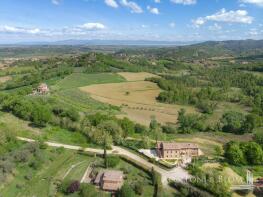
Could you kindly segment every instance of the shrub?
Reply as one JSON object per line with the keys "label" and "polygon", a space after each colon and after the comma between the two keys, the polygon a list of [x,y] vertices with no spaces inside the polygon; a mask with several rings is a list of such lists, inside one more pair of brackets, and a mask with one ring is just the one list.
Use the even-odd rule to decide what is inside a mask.
{"label": "shrub", "polygon": [[147,129],[144,125],[139,124],[135,124],[135,128],[134,128],[136,133],[144,133],[148,130]]}
{"label": "shrub", "polygon": [[77,192],[80,188],[80,182],[78,181],[73,181],[67,188],[67,193],[73,193]]}
{"label": "shrub", "polygon": [[116,156],[108,156],[107,159],[107,166],[111,168],[112,168],[116,167],[119,163],[120,162],[120,158]]}
{"label": "shrub", "polygon": [[175,126],[171,124],[167,124],[167,125],[162,126],[162,131],[165,133],[169,134],[173,134],[177,132],[176,129],[176,127]]}
{"label": "shrub", "polygon": [[130,186],[131,185],[126,184],[125,183],[117,194],[118,197],[135,197],[135,193]]}
{"label": "shrub", "polygon": [[14,158],[16,162],[27,162],[29,158],[30,154],[31,153],[27,150],[18,150],[20,151],[16,151],[14,154]]}
{"label": "shrub", "polygon": [[139,182],[136,182],[134,189],[137,195],[142,195],[143,191],[143,183]]}

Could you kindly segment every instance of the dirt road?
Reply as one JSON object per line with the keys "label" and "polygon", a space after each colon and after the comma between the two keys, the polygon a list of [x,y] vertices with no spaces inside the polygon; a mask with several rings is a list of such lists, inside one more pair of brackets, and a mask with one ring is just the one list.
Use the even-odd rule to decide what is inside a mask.
{"label": "dirt road", "polygon": [[[180,167],[176,167],[170,170],[166,170],[156,165],[151,163],[143,158],[125,149],[118,146],[112,146],[112,150],[108,150],[107,153],[110,154],[123,155],[135,161],[140,164],[144,165],[144,166],[150,168],[148,169],[154,168],[154,170],[160,174],[162,178],[162,183],[166,186],[168,182],[167,180],[169,179],[178,181],[182,181],[186,179],[189,179],[191,176],[187,171]],[[78,146],[63,144],[52,142],[45,142],[48,146],[53,147],[61,147],[72,150],[81,150],[87,152],[95,153],[98,154],[102,154],[104,153],[103,149],[85,148]],[[27,138],[19,137],[17,137],[17,139],[28,142],[33,143],[31,142],[35,142],[35,140]]]}

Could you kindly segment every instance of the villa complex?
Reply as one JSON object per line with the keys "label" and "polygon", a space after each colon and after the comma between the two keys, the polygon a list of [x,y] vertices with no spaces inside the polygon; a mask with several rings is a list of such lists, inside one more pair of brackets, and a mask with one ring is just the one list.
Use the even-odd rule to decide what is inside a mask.
{"label": "villa complex", "polygon": [[200,151],[197,145],[192,143],[185,143],[167,142],[157,142],[156,149],[157,156],[162,159],[179,159],[185,157],[193,157],[198,156],[200,155]]}

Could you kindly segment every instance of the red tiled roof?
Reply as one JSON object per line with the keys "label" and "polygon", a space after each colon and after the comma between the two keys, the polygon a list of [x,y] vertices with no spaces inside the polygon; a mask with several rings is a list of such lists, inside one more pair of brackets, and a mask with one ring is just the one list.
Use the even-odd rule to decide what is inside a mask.
{"label": "red tiled roof", "polygon": [[171,150],[186,149],[196,149],[199,147],[195,144],[191,143],[184,143],[168,142],[157,142],[157,147],[158,149],[162,148],[167,150]]}
{"label": "red tiled roof", "polygon": [[122,184],[121,182],[115,183],[111,183],[105,182],[102,187],[103,190],[116,191],[121,188]]}
{"label": "red tiled roof", "polygon": [[103,180],[106,181],[121,181],[123,178],[123,173],[122,171],[110,170],[109,171],[105,171],[103,176]]}

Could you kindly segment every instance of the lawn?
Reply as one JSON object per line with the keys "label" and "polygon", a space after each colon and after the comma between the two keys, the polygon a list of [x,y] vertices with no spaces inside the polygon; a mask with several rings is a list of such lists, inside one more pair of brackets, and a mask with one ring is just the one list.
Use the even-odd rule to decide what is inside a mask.
{"label": "lawn", "polygon": [[86,137],[82,134],[79,132],[74,132],[59,128],[60,127],[49,126],[43,129],[43,133],[41,137],[44,141],[48,141],[55,142],[72,145],[76,145],[84,147],[98,147],[97,145],[90,143],[88,143]]}
{"label": "lawn", "polygon": [[93,84],[115,83],[126,81],[125,80],[125,79],[119,75],[118,74],[110,73],[90,74],[78,73],[74,73],[61,80],[54,86],[53,85],[53,89],[57,90],[61,90],[74,88],[86,86]]}

